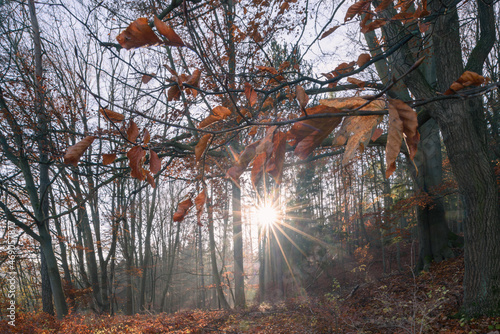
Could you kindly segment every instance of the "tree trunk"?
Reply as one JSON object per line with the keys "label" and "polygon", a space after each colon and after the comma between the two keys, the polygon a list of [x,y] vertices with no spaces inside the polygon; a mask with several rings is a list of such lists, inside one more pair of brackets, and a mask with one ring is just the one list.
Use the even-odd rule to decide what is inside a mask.
{"label": "tree trunk", "polygon": [[[484,128],[481,121],[484,116],[481,104],[476,101],[449,101],[441,102],[442,109],[434,111],[431,115],[437,122],[440,128],[454,174],[459,186],[459,190],[462,196],[466,214],[464,235],[465,243],[465,252],[464,301],[463,310],[468,316],[500,314],[500,210],[498,188],[492,167],[489,160],[484,139]],[[433,38],[437,72],[438,90],[445,91],[464,71],[462,61],[457,8],[451,5],[447,12],[439,17],[435,24]],[[493,6],[486,11],[479,11],[481,27],[481,38],[473,52],[475,58],[469,59],[469,66],[480,72],[485,58],[474,52],[479,47],[483,47],[483,34],[488,32],[483,24],[490,24]],[[493,29],[486,38],[495,40],[495,33]],[[479,0],[478,7],[483,6]],[[479,64],[472,66],[474,62]]]}
{"label": "tree trunk", "polygon": [[235,291],[235,307],[245,307],[244,275],[243,266],[243,250],[242,233],[241,210],[241,192],[240,185],[233,182],[232,185],[232,203],[233,225],[233,236],[234,258],[234,269]]}
{"label": "tree trunk", "polygon": [[[56,308],[58,318],[64,317],[68,311],[55,255],[52,247],[51,238],[48,227],[50,222],[46,219],[49,217],[49,187],[50,183],[49,172],[49,145],[48,126],[50,119],[44,109],[44,103],[45,97],[43,83],[41,37],[35,8],[34,1],[30,0],[28,4],[33,31],[33,35],[35,58],[35,110],[38,122],[37,134],[39,138],[38,141],[38,146],[40,157],[40,172],[39,201],[37,206],[33,208],[37,217],[41,243],[41,251],[45,257],[45,261],[42,260],[42,268],[45,262],[48,275],[42,275],[42,279],[49,279],[52,292]],[[51,304],[53,303],[45,298],[43,299],[46,304],[43,308],[53,312]],[[44,281],[41,286],[46,286],[48,282]]]}
{"label": "tree trunk", "polygon": [[211,203],[211,198],[208,198],[207,201],[208,223],[210,252],[212,269],[212,273],[217,293],[219,303],[220,307],[225,309],[229,309],[230,307],[225,297],[222,287],[220,276],[218,270],[216,256],[216,249],[214,232],[213,219],[213,213]]}

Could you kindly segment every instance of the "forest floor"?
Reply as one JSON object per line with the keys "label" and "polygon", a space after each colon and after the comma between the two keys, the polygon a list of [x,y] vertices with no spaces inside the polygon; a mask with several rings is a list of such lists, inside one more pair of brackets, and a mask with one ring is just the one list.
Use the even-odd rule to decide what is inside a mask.
{"label": "forest floor", "polygon": [[496,318],[462,319],[454,316],[459,310],[463,294],[462,282],[464,269],[462,256],[433,265],[430,270],[415,277],[410,269],[405,272],[383,276],[347,289],[335,289],[321,297],[304,299],[295,299],[275,304],[263,303],[239,311],[205,310],[184,311],[173,314],[144,314],[132,316],[118,315],[114,316],[86,314],[74,314],[60,321],[42,314],[19,314],[16,320],[16,327],[8,326],[3,320],[0,325],[0,333],[211,333],[477,333],[500,334],[500,317]]}

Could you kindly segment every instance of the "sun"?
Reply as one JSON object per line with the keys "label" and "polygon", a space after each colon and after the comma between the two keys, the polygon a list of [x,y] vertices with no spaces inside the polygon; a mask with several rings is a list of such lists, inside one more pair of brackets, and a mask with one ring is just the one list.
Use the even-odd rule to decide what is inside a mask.
{"label": "sun", "polygon": [[278,220],[279,218],[279,213],[277,209],[277,208],[272,205],[268,204],[262,204],[264,205],[260,205],[256,208],[255,217],[255,218],[260,225],[265,226],[271,226],[275,224]]}

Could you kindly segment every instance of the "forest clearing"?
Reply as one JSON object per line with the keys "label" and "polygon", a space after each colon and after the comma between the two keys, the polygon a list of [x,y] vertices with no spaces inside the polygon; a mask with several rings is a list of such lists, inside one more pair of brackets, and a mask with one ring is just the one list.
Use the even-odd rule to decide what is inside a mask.
{"label": "forest clearing", "polygon": [[0,332],[22,333],[500,333],[500,2],[496,0],[171,0],[167,1],[85,0],[0,0]]}

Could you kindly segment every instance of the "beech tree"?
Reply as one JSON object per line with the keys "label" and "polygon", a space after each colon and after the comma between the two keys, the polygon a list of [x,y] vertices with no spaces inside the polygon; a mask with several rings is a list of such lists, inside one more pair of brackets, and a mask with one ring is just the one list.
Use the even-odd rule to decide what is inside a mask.
{"label": "beech tree", "polygon": [[[382,169],[386,180],[373,197],[385,194],[383,225],[392,220],[391,177],[397,171],[400,152],[406,156],[415,177],[416,188],[430,195],[428,204],[418,210],[421,237],[420,268],[450,256],[453,237],[446,224],[442,199],[434,191],[441,183],[441,136],[466,208],[465,249],[464,312],[468,315],[499,313],[500,305],[500,225],[499,190],[488,145],[484,96],[499,88],[498,77],[490,81],[482,73],[496,39],[496,3],[477,0],[473,9],[477,15],[477,40],[466,57],[462,51],[460,2],[415,0],[390,1],[362,0],[348,6],[344,19],[335,18],[341,5],[331,4],[331,16],[314,22],[315,33],[310,42],[309,11],[319,15],[327,12],[321,2],[273,1],[173,1],[168,4],[138,4],[131,18],[120,12],[120,3],[90,2],[89,14],[109,9],[109,36],[91,28],[86,20],[73,16],[116,66],[86,63],[98,69],[96,84],[83,75],[78,86],[88,97],[83,104],[98,125],[94,127],[85,114],[65,114],[56,108],[48,109],[47,73],[43,71],[41,39],[33,0],[28,5],[33,36],[33,66],[24,65],[28,58],[13,52],[1,55],[19,65],[18,71],[26,80],[0,82],[2,121],[2,157],[15,176],[2,175],[7,201],[0,202],[4,215],[40,243],[47,273],[59,317],[67,312],[49,225],[49,195],[57,196],[50,186],[61,185],[77,204],[63,214],[77,214],[78,244],[86,249],[77,250],[82,277],[88,273],[96,302],[104,311],[113,307],[104,288],[114,280],[106,274],[108,263],[119,245],[123,263],[110,262],[110,275],[114,276],[115,264],[125,267],[127,314],[147,309],[147,290],[154,296],[154,270],[150,270],[154,260],[155,212],[164,178],[171,178],[191,184],[169,217],[169,242],[162,247],[165,275],[160,308],[167,309],[167,299],[172,300],[173,271],[181,261],[203,263],[202,226],[207,225],[213,281],[221,308],[229,308],[223,287],[224,279],[219,271],[213,212],[217,178],[227,178],[231,183],[233,258],[234,306],[246,306],[241,201],[245,189],[239,185],[247,179],[262,198],[270,198],[269,178],[277,189],[283,182],[286,165],[303,165],[303,177],[296,187],[308,188],[319,171],[312,162],[343,153],[338,169],[351,180],[357,169],[351,166],[357,154],[361,154],[361,170],[368,166],[375,176]],[[357,26],[357,21],[370,53],[359,50],[353,58],[318,73],[302,60],[311,48],[331,42],[341,26]],[[120,213],[113,222],[112,255],[104,256],[99,235],[100,221],[96,179],[84,175],[78,164],[92,165],[84,173],[117,173],[108,179],[130,176],[133,182],[116,184],[117,198],[115,211]],[[335,185],[342,212],[337,215],[347,224],[357,205],[347,188]],[[295,33],[290,57],[283,59],[272,56],[272,42],[290,33]],[[192,212],[196,214],[198,241],[181,237],[182,223]],[[315,212],[312,199],[323,198],[311,191],[296,199],[308,207],[300,214],[312,223]],[[277,272],[275,282],[283,284],[280,237],[272,240]],[[353,253],[352,235],[339,227],[339,233],[348,253]],[[143,209],[141,187],[154,187],[152,198]],[[375,66],[380,80],[360,80],[371,65]],[[203,280],[187,278],[180,283],[205,290]],[[381,152],[365,149],[372,145],[385,146],[385,161],[377,160]],[[361,204],[358,225],[367,242],[372,237],[365,231]],[[68,142],[67,134],[79,138],[62,149],[57,144]],[[380,228],[381,249],[385,257],[385,231]],[[261,271],[261,295],[265,285],[265,271]],[[260,241],[262,268],[267,264]],[[73,15],[65,3],[58,3],[69,15]],[[112,78],[112,84],[100,80],[100,75]],[[2,23],[3,31],[18,33]],[[76,48],[75,57],[82,59],[81,49]],[[28,140],[37,152],[26,150]],[[86,118],[80,125],[74,125],[78,117]],[[132,286],[140,282],[138,296]],[[202,305],[206,298],[201,296],[195,303]],[[298,253],[293,265],[301,265]],[[34,123],[28,111],[37,116]],[[227,230],[224,226],[223,249]]]}

